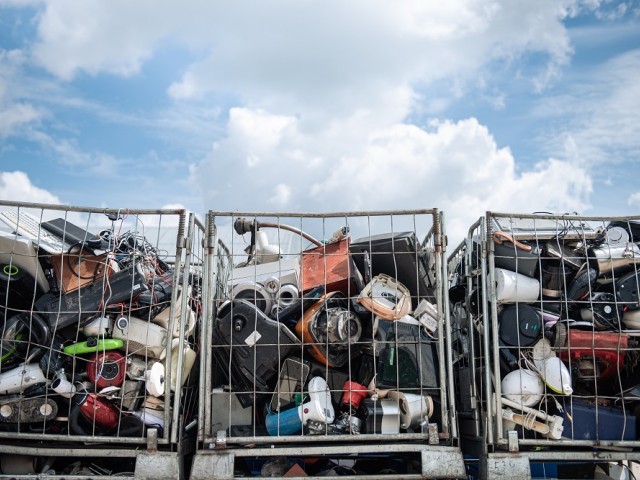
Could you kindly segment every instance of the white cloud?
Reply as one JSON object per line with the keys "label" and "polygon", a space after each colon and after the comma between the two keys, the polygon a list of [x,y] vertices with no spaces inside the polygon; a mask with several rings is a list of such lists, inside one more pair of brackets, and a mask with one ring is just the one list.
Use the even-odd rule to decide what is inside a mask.
{"label": "white cloud", "polygon": [[25,202],[55,204],[61,204],[60,199],[46,190],[38,187],[33,184],[26,173],[21,171],[15,171],[11,172],[5,171],[0,173],[0,199],[17,202]]}
{"label": "white cloud", "polygon": [[17,103],[16,104],[6,105],[3,109],[0,103],[0,108],[2,108],[2,115],[0,115],[0,137],[7,137],[13,134],[19,127],[37,120],[42,116],[38,109],[29,104]]}
{"label": "white cloud", "polygon": [[583,74],[590,81],[574,84],[571,90],[560,96],[554,96],[542,100],[541,105],[535,113],[538,118],[552,119],[548,128],[543,130],[538,143],[550,153],[590,166],[623,162],[630,160],[631,164],[628,168],[637,169],[636,159],[640,156],[640,139],[636,127],[640,122],[640,85],[637,80],[640,76],[640,48],[627,52],[597,67],[596,71]]}
{"label": "white cloud", "polygon": [[251,149],[247,153],[245,161],[249,167],[257,167],[262,161],[263,153],[271,151],[279,146],[281,139],[286,130],[291,127],[294,122],[293,117],[270,115],[261,110],[255,111],[238,108],[232,108],[229,114],[231,119],[229,123],[230,130],[228,134],[241,142],[251,145]]}
{"label": "white cloud", "polygon": [[155,43],[162,36],[162,32],[172,20],[171,15],[164,17],[160,3],[147,1],[138,3],[138,7],[127,6],[128,2],[118,1],[106,3],[96,0],[90,0],[74,5],[73,0],[48,2],[39,19],[38,30],[41,41],[34,49],[34,57],[46,68],[53,73],[65,79],[71,79],[78,69],[94,74],[104,71],[125,76],[131,75],[138,72],[143,61],[151,57]]}
{"label": "white cloud", "polygon": [[[515,162],[508,152],[486,145],[488,133],[475,135],[469,125],[459,147],[448,146],[453,157],[483,146],[494,154],[477,159],[491,164],[472,169],[463,157],[456,159],[464,168],[443,157],[447,132],[468,124],[442,124],[434,134],[406,124],[406,119],[425,105],[443,109],[475,84],[478,75],[490,76],[495,62],[512,63],[531,52],[541,55],[541,65],[530,78],[539,90],[569,58],[571,48],[563,20],[571,13],[575,0],[529,0],[515,3],[509,0],[455,0],[447,3],[401,0],[391,3],[381,0],[305,2],[282,0],[275,4],[251,0],[229,2],[193,0],[178,4],[165,0],[130,2],[123,0],[108,2],[47,1],[38,22],[38,38],[32,54],[42,66],[65,80],[79,73],[134,75],[162,43],[188,47],[197,61],[178,73],[166,92],[179,104],[206,104],[210,96],[227,95],[229,114],[226,136],[217,141],[207,157],[191,168],[191,177],[204,193],[207,206],[242,208],[317,208],[369,206],[373,196],[393,199],[393,205],[426,205],[422,184],[439,192],[432,200],[447,199],[445,185],[456,172],[469,176],[463,184],[495,171],[515,171]],[[56,149],[68,151],[67,160],[88,163],[73,143],[56,143]],[[364,185],[356,173],[344,175],[345,165],[366,163],[368,184]],[[390,195],[378,187],[380,179],[410,184]],[[507,100],[499,91],[487,90],[495,108],[505,108]],[[432,147],[435,160],[422,153]],[[321,193],[330,192],[333,200],[326,202]],[[114,159],[102,158],[106,166]],[[445,88],[429,88],[437,83]]]}
{"label": "white cloud", "polygon": [[288,204],[291,197],[291,188],[285,184],[281,183],[276,185],[274,189],[275,193],[270,199],[271,202],[278,205],[285,206]]}
{"label": "white cloud", "polygon": [[636,192],[628,196],[627,203],[627,204],[632,207],[640,208],[640,192]]}
{"label": "white cloud", "polygon": [[71,167],[75,174],[94,177],[98,176],[103,178],[117,176],[121,173],[120,168],[127,162],[123,159],[117,158],[107,153],[99,151],[87,151],[82,148],[75,139],[60,138],[51,136],[46,133],[33,131],[31,134],[31,139],[36,141],[50,150],[55,156],[57,162],[64,166]]}
{"label": "white cloud", "polygon": [[486,63],[496,59],[512,60],[527,52],[540,52],[548,57],[548,62],[533,79],[537,88],[542,88],[569,56],[571,49],[562,21],[567,14],[566,6],[574,2],[482,2],[461,0],[445,4],[403,0],[391,3],[379,1],[359,2],[286,3],[286,8],[278,9],[269,4],[251,3],[251,15],[240,15],[232,8],[225,16],[226,24],[211,29],[211,37],[203,42],[210,50],[209,56],[189,68],[181,80],[170,87],[169,93],[177,98],[199,97],[206,91],[236,92],[252,107],[260,107],[276,113],[303,111],[304,120],[313,115],[322,117],[313,121],[347,115],[356,110],[379,120],[401,121],[414,104],[414,84],[426,85],[435,80],[453,77],[471,80]]}
{"label": "white cloud", "polygon": [[[516,65],[523,58],[535,57],[534,66],[514,81],[530,82],[534,90],[543,91],[568,61],[573,49],[563,21],[583,9],[596,10],[601,4],[577,0],[457,0],[442,2],[365,0],[309,2],[281,0],[276,3],[242,0],[235,2],[192,0],[178,4],[167,0],[113,1],[48,1],[38,20],[38,37],[32,57],[61,79],[70,79],[79,73],[134,76],[162,44],[188,48],[195,62],[175,74],[166,91],[178,107],[206,105],[211,98],[222,101],[223,111],[208,110],[192,125],[188,115],[164,116],[166,123],[184,122],[184,131],[195,127],[215,145],[203,160],[190,168],[192,182],[200,187],[208,207],[233,210],[293,209],[308,210],[438,207],[465,223],[487,210],[587,210],[593,183],[583,159],[603,153],[606,146],[595,139],[609,137],[607,145],[634,137],[632,117],[625,115],[617,129],[615,110],[640,99],[632,75],[620,72],[619,83],[629,90],[611,101],[604,117],[583,106],[585,122],[591,122],[590,137],[570,128],[555,146],[573,145],[575,154],[561,158],[551,149],[535,167],[519,167],[508,148],[499,148],[488,129],[474,119],[436,123],[427,129],[407,124],[412,115],[421,118],[425,112],[441,114],[456,100],[460,99],[483,78],[481,97],[496,109],[509,109],[509,93],[492,85],[493,67]],[[86,164],[88,159],[73,142],[56,142],[56,147],[70,161]],[[220,139],[213,126],[229,112],[226,134]],[[101,160],[112,171],[114,159],[107,156]]]}
{"label": "white cloud", "polygon": [[542,52],[549,60],[535,81],[541,84],[566,61],[571,50],[562,20],[571,12],[576,0],[532,0],[514,3],[508,0],[457,0],[445,3],[401,0],[391,3],[381,0],[306,2],[283,0],[275,4],[249,0],[233,2],[194,0],[178,3],[166,0],[131,2],[120,0],[110,2],[58,0],[47,2],[39,18],[38,29],[39,39],[33,52],[40,64],[58,76],[69,80],[80,70],[93,75],[103,72],[126,76],[139,72],[142,65],[163,42],[182,45],[192,49],[201,61],[190,66],[167,91],[175,98],[200,98],[208,92],[233,92],[251,107],[258,107],[277,113],[301,112],[310,106],[323,113],[323,118],[344,115],[358,109],[380,119],[382,113],[393,121],[401,120],[411,106],[414,85],[453,76],[468,77],[496,58],[512,60],[527,52]]}
{"label": "white cloud", "polygon": [[38,108],[20,98],[19,72],[25,61],[23,53],[17,50],[12,50],[8,51],[0,49],[0,112],[0,138],[7,137],[15,134],[20,129],[40,120],[44,113]]}
{"label": "white cloud", "polygon": [[[451,225],[457,234],[487,210],[529,212],[541,210],[559,212],[587,210],[592,187],[590,175],[583,168],[572,163],[552,159],[537,164],[532,170],[519,171],[509,149],[498,147],[488,130],[475,119],[436,123],[431,131],[401,123],[377,131],[355,143],[351,130],[338,125],[332,130],[317,136],[297,128],[298,119],[289,118],[286,130],[279,131],[278,142],[265,143],[259,135],[255,143],[241,133],[250,125],[258,130],[283,123],[281,116],[271,118],[262,111],[254,112],[245,108],[242,115],[231,116],[228,137],[219,143],[205,160],[192,168],[192,180],[200,186],[207,207],[225,210],[256,211],[305,211],[312,205],[314,211],[354,211],[380,209],[440,208],[457,221]],[[261,163],[256,166],[248,166],[244,160],[253,149],[260,149]],[[212,178],[217,179],[214,190],[210,186]]]}
{"label": "white cloud", "polygon": [[179,226],[180,214],[172,212],[176,210],[185,210],[185,229],[189,219],[188,217],[189,213],[185,206],[179,203],[164,204],[160,209],[163,210],[172,211],[171,213],[164,213],[159,215],[153,214],[146,214],[132,215],[127,220],[128,227],[134,229],[151,228],[158,228],[158,227],[175,229]]}

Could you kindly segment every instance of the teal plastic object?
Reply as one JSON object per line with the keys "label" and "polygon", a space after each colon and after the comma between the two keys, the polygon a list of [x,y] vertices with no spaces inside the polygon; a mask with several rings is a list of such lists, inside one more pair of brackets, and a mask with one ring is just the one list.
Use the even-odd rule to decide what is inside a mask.
{"label": "teal plastic object", "polygon": [[265,426],[270,436],[284,436],[293,435],[300,432],[303,426],[300,413],[302,406],[298,407],[295,407],[278,414],[274,413],[268,413],[265,419]]}

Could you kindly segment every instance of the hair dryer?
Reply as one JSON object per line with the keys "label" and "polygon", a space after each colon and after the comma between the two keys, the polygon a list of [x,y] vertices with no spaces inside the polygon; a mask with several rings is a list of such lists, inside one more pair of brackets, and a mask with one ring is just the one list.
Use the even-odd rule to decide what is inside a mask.
{"label": "hair dryer", "polygon": [[309,382],[308,388],[309,400],[298,407],[274,414],[270,413],[266,415],[265,424],[269,435],[274,436],[281,436],[292,435],[298,433],[304,425],[320,427],[333,423],[335,415],[334,409],[331,402],[331,393],[325,380],[321,377],[314,377]]}

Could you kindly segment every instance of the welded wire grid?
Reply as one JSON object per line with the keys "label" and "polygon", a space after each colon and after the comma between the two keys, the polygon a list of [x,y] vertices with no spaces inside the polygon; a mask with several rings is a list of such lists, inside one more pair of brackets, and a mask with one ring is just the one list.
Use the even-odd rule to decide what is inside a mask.
{"label": "welded wire grid", "polygon": [[200,385],[200,356],[202,358],[200,337],[202,333],[203,318],[206,313],[206,293],[210,287],[207,283],[208,275],[207,259],[205,250],[206,240],[206,225],[200,222],[196,215],[191,213],[188,218],[188,225],[185,241],[185,251],[181,285],[188,285],[187,292],[179,297],[180,307],[180,330],[178,338],[188,338],[187,342],[178,342],[177,355],[173,360],[177,363],[174,371],[176,376],[175,385],[182,385],[181,392],[182,397],[179,402],[174,403],[172,424],[177,426],[171,430],[171,443],[184,442],[188,438],[195,440],[197,433],[197,426]]}
{"label": "welded wire grid", "polygon": [[489,311],[490,323],[484,322],[485,330],[472,329],[476,344],[484,349],[484,357],[490,361],[490,390],[480,397],[485,399],[485,421],[494,427],[486,434],[491,445],[493,431],[496,445],[514,447],[513,431],[517,437],[517,449],[535,446],[555,447],[639,447],[636,419],[639,414],[638,370],[640,325],[639,280],[640,253],[638,249],[640,217],[592,217],[488,213],[486,219],[486,235],[471,235],[467,243],[480,251],[486,249],[486,283],[479,303],[472,298],[483,284],[480,280],[475,289],[466,292],[467,307],[477,303],[474,318]]}
{"label": "welded wire grid", "polygon": [[[211,242],[217,254],[214,264],[215,297],[209,328],[211,364],[205,379],[205,416],[201,432],[204,443],[235,443],[345,440],[416,439],[445,444],[451,440],[450,362],[447,357],[443,278],[441,216],[436,210],[321,214],[254,214],[209,212],[210,230],[216,232]],[[358,299],[381,273],[387,275],[385,288],[372,290],[367,309]],[[395,321],[384,305],[399,306],[388,298],[401,298],[406,286],[409,290],[404,310],[398,310]],[[422,299],[430,303],[433,318],[410,318]],[[344,398],[360,397],[352,404]],[[414,403],[403,403],[403,394]]]}
{"label": "welded wire grid", "polygon": [[0,319],[2,323],[0,343],[0,452],[22,441],[47,440],[49,448],[72,445],[74,449],[101,443],[120,444],[146,443],[149,429],[157,429],[159,445],[178,442],[177,424],[194,420],[197,383],[188,378],[196,344],[195,337],[202,315],[203,224],[195,228],[193,217],[189,229],[189,248],[184,252],[185,214],[184,210],[113,210],[8,202],[0,202]]}
{"label": "welded wire grid", "polygon": [[483,335],[484,331],[489,331],[489,320],[486,310],[486,252],[481,248],[486,231],[484,216],[469,228],[466,238],[450,253],[447,263],[450,314],[452,334],[452,362],[455,397],[457,401],[456,411],[460,428],[460,436],[480,443],[493,442],[492,417],[486,415],[488,405],[491,401],[491,389],[484,386],[490,384],[490,363],[486,356],[489,349],[489,335]]}

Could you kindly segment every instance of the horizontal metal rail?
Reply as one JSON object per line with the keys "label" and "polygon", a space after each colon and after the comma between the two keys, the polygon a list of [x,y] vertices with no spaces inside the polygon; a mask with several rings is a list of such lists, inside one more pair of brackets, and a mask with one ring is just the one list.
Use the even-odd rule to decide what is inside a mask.
{"label": "horizontal metal rail", "polygon": [[45,209],[49,210],[77,212],[82,213],[89,213],[112,214],[112,213],[150,215],[180,215],[185,213],[186,209],[131,209],[123,208],[117,209],[109,208],[87,207],[67,205],[48,204],[24,202],[16,202],[4,200],[0,200],[0,206],[22,208]]}
{"label": "horizontal metal rail", "polygon": [[231,453],[237,457],[255,457],[284,455],[305,456],[328,455],[350,455],[358,453],[384,454],[385,453],[419,453],[425,451],[425,448],[432,449],[434,454],[448,452],[455,453],[459,452],[459,448],[443,446],[435,446],[429,447],[414,443],[409,444],[395,443],[384,443],[379,445],[361,444],[353,444],[345,445],[333,443],[321,446],[293,445],[286,447],[239,449],[219,449],[203,450],[204,454]]}
{"label": "horizontal metal rail", "polygon": [[509,213],[488,211],[486,216],[497,218],[513,218],[530,219],[534,220],[538,219],[551,220],[558,220],[597,221],[624,221],[640,219],[640,215],[613,216],[601,215],[589,216],[573,214],[565,214],[561,215],[545,213],[535,214]]}
{"label": "horizontal metal rail", "polygon": [[[385,439],[383,434],[361,434],[359,435],[311,435],[267,436],[259,436],[245,437],[235,436],[226,438],[226,444],[250,445],[257,444],[281,444],[294,443],[297,441],[307,443],[321,443],[334,442],[357,443],[379,442],[392,439]],[[399,433],[388,436],[393,437],[392,441],[419,441],[428,442],[428,435],[422,434]],[[217,438],[205,438],[205,443],[215,443]],[[415,443],[424,447],[427,443]],[[440,448],[437,445],[432,447]]]}
{"label": "horizontal metal rail", "polygon": [[127,449],[99,448],[70,446],[33,447],[21,445],[10,445],[0,444],[0,453],[18,455],[24,455],[48,457],[52,456],[82,458],[109,457],[126,457],[133,458],[145,452],[147,450],[129,448]]}
{"label": "horizontal metal rail", "polygon": [[209,211],[210,215],[225,217],[267,217],[276,218],[280,217],[303,218],[313,218],[317,219],[328,218],[353,217],[372,216],[390,216],[413,215],[432,215],[437,213],[438,209],[418,209],[416,210],[391,210],[369,211],[351,211],[322,213],[314,212],[308,212],[304,213],[296,212],[249,212]]}

